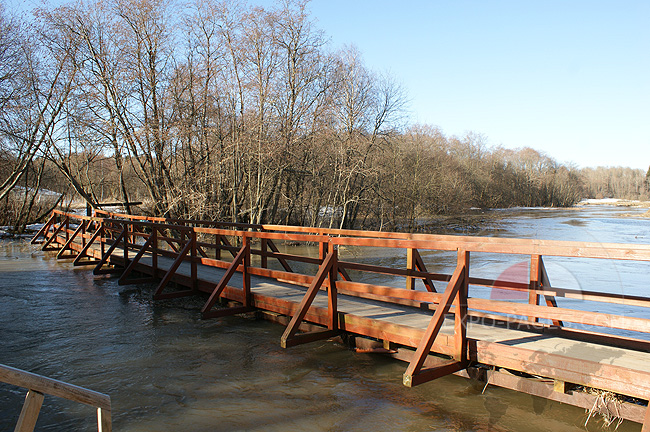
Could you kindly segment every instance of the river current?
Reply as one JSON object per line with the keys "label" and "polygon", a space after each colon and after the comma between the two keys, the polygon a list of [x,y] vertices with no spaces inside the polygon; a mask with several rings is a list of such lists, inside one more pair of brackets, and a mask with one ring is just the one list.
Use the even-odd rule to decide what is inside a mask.
{"label": "river current", "polygon": [[[23,241],[0,241],[0,363],[86,387],[112,396],[114,431],[413,431],[498,432],[585,431],[585,410],[451,376],[409,390],[400,383],[407,364],[377,356],[356,353],[332,341],[315,342],[283,350],[278,343],[284,327],[272,323],[238,316],[204,321],[198,317],[203,298],[152,302],[153,285],[118,286],[116,278],[94,276],[87,268],[73,268],[69,261],[57,261],[53,255]],[[650,219],[625,216],[646,210],[595,206],[568,210],[515,209],[501,212],[482,235],[529,238],[649,244],[650,240]],[[550,259],[547,263],[550,279],[564,287],[597,289],[600,285],[615,293],[649,295],[641,281],[647,278],[647,264],[618,262],[594,272],[593,263]],[[36,431],[68,431],[97,430],[94,409],[46,395]],[[13,430],[26,390],[0,383],[0,431]],[[471,261],[477,276],[497,276],[517,262],[502,262],[487,253]],[[369,262],[386,263],[403,258],[370,253]],[[454,259],[441,253],[439,269],[449,269]],[[618,431],[639,431],[639,425],[624,422]],[[586,430],[604,430],[593,419]],[[634,315],[643,313],[633,309],[616,312]],[[433,262],[437,256],[427,255],[424,261]],[[493,296],[479,290],[474,295]]]}

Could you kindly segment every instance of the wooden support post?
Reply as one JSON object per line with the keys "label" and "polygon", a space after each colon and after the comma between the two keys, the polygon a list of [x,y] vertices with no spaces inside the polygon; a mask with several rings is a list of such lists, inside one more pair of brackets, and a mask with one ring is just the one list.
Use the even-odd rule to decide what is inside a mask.
{"label": "wooden support post", "polygon": [[338,274],[338,252],[335,245],[331,253],[334,255],[332,264],[330,267],[328,278],[329,278],[328,299],[328,328],[333,331],[339,330],[339,324],[337,302],[337,292],[336,281]]}
{"label": "wooden support post", "polygon": [[[416,270],[422,272],[427,272],[427,269],[417,249],[411,248],[407,248],[407,270],[412,271]],[[415,283],[417,278],[411,276],[407,276],[406,281],[406,288],[411,290],[415,290]],[[437,292],[432,280],[430,279],[422,279],[426,289],[430,292]]]}
{"label": "wooden support post", "polygon": [[229,252],[233,257],[233,259],[236,255],[236,253],[231,249],[232,247],[232,245],[228,240],[226,236],[221,235],[219,236],[220,240],[224,245],[229,247],[229,249],[227,249]]}
{"label": "wooden support post", "polygon": [[[541,259],[540,255],[531,255],[530,273],[529,290],[529,304],[535,306],[539,305],[539,296],[537,292],[540,287],[540,267]],[[535,316],[529,316],[527,321],[534,323],[538,322],[540,320]]]}
{"label": "wooden support post", "polygon": [[41,407],[44,399],[44,395],[38,391],[29,390],[28,392],[17,423],[14,432],[31,432],[34,430]]}
{"label": "wooden support post", "polygon": [[245,235],[242,238],[242,246],[244,250],[243,264],[242,275],[243,291],[244,295],[244,306],[249,308],[252,306],[251,289],[251,281],[249,269],[251,264],[251,256],[250,249],[251,251],[250,238]]}
{"label": "wooden support post", "polygon": [[[417,270],[427,273],[428,271],[424,262],[422,258],[417,249],[414,249],[414,256],[415,266]],[[429,279],[423,279],[423,282],[427,291],[431,292],[436,293],[437,291],[433,283],[433,280]]]}
{"label": "wooden support post", "polygon": [[220,260],[221,258],[221,235],[217,234],[215,234],[215,259]]}
{"label": "wooden support post", "polygon": [[[290,272],[293,273],[293,271],[291,267],[288,263],[284,258],[276,257],[286,272]],[[275,253],[279,253],[279,250],[271,239],[267,239],[267,244],[270,249]]]}
{"label": "wooden support post", "polygon": [[454,301],[455,311],[454,338],[455,350],[454,358],[458,361],[464,364],[468,362],[467,337],[467,328],[468,308],[467,304],[469,285],[469,268],[470,252],[459,249],[457,258],[458,262],[457,266],[462,266],[464,271],[462,280],[456,297]]}
{"label": "wooden support post", "polygon": [[97,408],[97,412],[98,432],[112,432],[112,428],[111,409],[103,408]]}
{"label": "wooden support post", "polygon": [[88,221],[87,225],[85,222],[87,221],[82,221],[81,241],[82,248],[85,247],[86,241],[85,234],[86,236],[86,231],[87,227],[90,227],[90,225],[92,222],[93,221]]}
{"label": "wooden support post", "polygon": [[415,290],[415,283],[416,279],[410,275],[411,271],[415,270],[414,253],[415,249],[411,248],[407,248],[407,269],[409,272],[409,276],[406,277],[406,289]]}
{"label": "wooden support post", "polygon": [[150,235],[152,239],[152,263],[153,277],[156,278],[158,269],[158,237],[157,233],[158,231],[156,227],[152,225],[152,231]]}
{"label": "wooden support post", "polygon": [[643,423],[641,432],[650,432],[650,400],[648,403],[648,407],[646,410],[645,418]]}
{"label": "wooden support post", "polygon": [[197,239],[197,235],[193,228],[190,234],[191,250],[190,262],[191,272],[191,278],[192,284],[191,289],[197,291],[198,289],[198,277],[197,262],[198,258]]}
{"label": "wooden support post", "polygon": [[[540,282],[540,286],[542,289],[547,288],[551,288],[551,284],[542,258],[540,255],[539,260],[539,266],[540,276],[539,280]],[[557,307],[557,302],[554,296],[544,295],[545,300],[548,307]],[[552,322],[555,326],[561,327],[564,326],[563,321],[554,319]]]}
{"label": "wooden support post", "polygon": [[328,252],[328,244],[329,243],[323,241],[319,242],[319,259],[321,262],[321,264],[326,257]]}
{"label": "wooden support post", "polygon": [[105,245],[106,235],[105,224],[103,220],[101,223],[101,229],[100,248],[101,256],[104,256],[105,252]]}
{"label": "wooden support post", "polygon": [[267,255],[268,249],[267,244],[268,240],[266,238],[262,238],[261,241],[261,268],[267,269],[268,265],[268,259]]}
{"label": "wooden support post", "polygon": [[138,252],[132,261],[128,265],[120,277],[118,281],[118,285],[123,285],[135,283],[139,283],[152,282],[155,277],[137,279],[133,280],[128,280],[127,278],[134,269],[144,254],[151,245],[153,241],[153,236],[149,236],[149,237],[145,243]]}
{"label": "wooden support post", "polygon": [[127,222],[125,222],[124,229],[125,234],[123,237],[123,255],[124,265],[125,269],[128,265],[129,261],[129,250],[130,224]]}

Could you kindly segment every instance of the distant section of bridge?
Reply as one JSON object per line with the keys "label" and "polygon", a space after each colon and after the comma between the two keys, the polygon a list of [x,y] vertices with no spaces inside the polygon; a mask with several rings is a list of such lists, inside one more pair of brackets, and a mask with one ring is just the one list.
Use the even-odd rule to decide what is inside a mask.
{"label": "distant section of bridge", "polygon": [[[404,386],[415,386],[451,373],[556,401],[607,413],[642,424],[642,432],[650,432],[650,410],[646,407],[650,396],[650,319],[598,312],[598,303],[650,308],[649,297],[555,287],[551,285],[542,257],[578,257],[593,261],[594,273],[601,269],[600,260],[650,261],[650,245],[613,244],[396,233],[182,220],[115,214],[97,210],[92,218],[56,211],[32,241],[43,243],[44,250],[58,250],[57,258],[74,258],[73,265],[94,266],[94,274],[118,273],[120,284],[157,282],[154,299],[167,299],[198,295],[206,297],[200,314],[206,319],[254,311],[286,326],[280,342],[283,347],[344,335],[359,351],[384,354],[409,363],[402,378]],[[471,254],[528,255],[528,276],[525,281],[490,280],[474,276],[470,270]],[[356,261],[348,251],[366,248],[381,248],[407,254],[404,267],[396,268]],[[456,255],[454,272],[430,273],[420,251],[445,251]],[[528,301],[486,299],[470,297],[470,287],[496,288],[524,296]],[[312,255],[309,248],[295,248],[303,253],[281,253],[275,242],[314,245]],[[581,300],[581,310],[558,307],[556,297]],[[379,285],[376,280],[403,277],[402,287]],[[630,337],[612,334],[612,329],[636,336]],[[576,323],[591,330],[576,328]]]}

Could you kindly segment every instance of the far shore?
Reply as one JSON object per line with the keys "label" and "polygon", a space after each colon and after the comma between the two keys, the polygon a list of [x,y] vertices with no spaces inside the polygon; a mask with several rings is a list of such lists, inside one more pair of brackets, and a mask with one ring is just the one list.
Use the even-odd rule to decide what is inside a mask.
{"label": "far shore", "polygon": [[[576,205],[578,206],[601,205],[607,205],[620,207],[639,208],[646,208],[650,209],[650,205],[650,201],[633,200],[629,200],[613,198],[607,198],[603,199],[587,199],[583,200]],[[640,214],[627,214],[623,216],[646,218],[650,218],[650,210],[649,210],[644,213]]]}
{"label": "far shore", "polygon": [[596,205],[607,205],[625,207],[629,207],[650,208],[650,201],[632,200],[621,199],[615,198],[605,198],[603,199],[585,199],[576,204],[577,206]]}

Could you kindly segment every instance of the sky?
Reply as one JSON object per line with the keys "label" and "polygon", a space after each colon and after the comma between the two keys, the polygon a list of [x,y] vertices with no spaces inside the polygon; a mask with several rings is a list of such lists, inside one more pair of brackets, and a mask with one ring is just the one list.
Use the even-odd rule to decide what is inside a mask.
{"label": "sky", "polygon": [[509,148],[532,147],[560,161],[578,166],[626,166],[647,170],[650,164],[650,1],[546,0],[542,1],[444,0],[312,0],[310,8],[317,25],[328,35],[334,48],[352,44],[361,51],[367,67],[376,71],[389,71],[404,87],[409,94],[411,122],[438,126],[446,135],[464,136],[469,131],[485,135],[489,144]]}
{"label": "sky", "polygon": [[[330,39],[332,51],[353,44],[362,54],[367,67],[377,72],[390,73],[405,89],[409,97],[409,122],[437,126],[447,135],[463,136],[470,132],[483,135],[489,145],[510,148],[532,147],[562,162],[580,167],[623,166],[647,170],[650,165],[650,0],[536,0],[312,0],[309,5],[312,18]],[[9,7],[30,9],[44,0],[4,0]],[[275,0],[249,0],[250,4],[273,6]],[[66,0],[52,0],[51,4],[62,3]]]}

